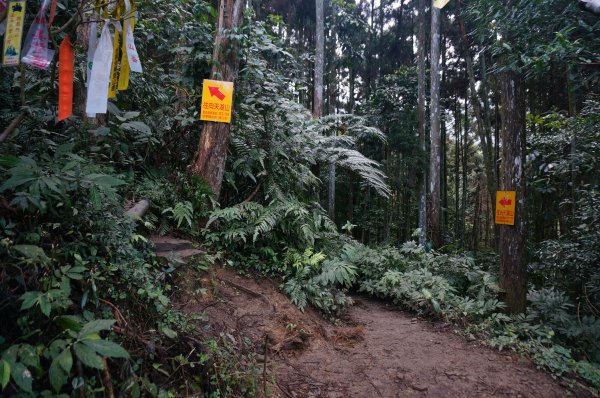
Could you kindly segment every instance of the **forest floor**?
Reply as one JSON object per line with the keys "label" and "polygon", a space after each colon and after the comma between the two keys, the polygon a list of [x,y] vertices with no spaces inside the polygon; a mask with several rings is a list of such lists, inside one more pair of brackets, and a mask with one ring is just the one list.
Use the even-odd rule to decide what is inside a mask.
{"label": "forest floor", "polygon": [[207,319],[197,322],[202,334],[216,336],[225,332],[238,342],[250,338],[258,364],[267,364],[267,389],[273,397],[326,397],[330,398],[377,397],[578,397],[590,396],[586,390],[572,388],[537,369],[527,360],[514,353],[497,351],[484,346],[480,341],[455,334],[452,325],[420,319],[393,305],[360,296],[354,297],[355,303],[341,318],[332,323],[310,308],[301,313],[278,288],[278,281],[249,274],[241,276],[233,269],[215,265],[200,278],[191,271],[178,276],[178,292],[174,298],[175,305],[184,313],[193,314],[206,313]]}

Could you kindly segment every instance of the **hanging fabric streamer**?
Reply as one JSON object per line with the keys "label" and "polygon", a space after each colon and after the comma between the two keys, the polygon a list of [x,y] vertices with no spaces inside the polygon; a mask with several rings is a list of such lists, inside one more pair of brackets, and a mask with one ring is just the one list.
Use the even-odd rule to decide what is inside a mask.
{"label": "hanging fabric streamer", "polygon": [[[133,33],[133,29],[127,29],[126,38],[127,50],[127,54],[129,67],[132,72],[142,73],[142,68],[140,59],[135,46],[134,38]],[[126,9],[126,18],[133,17],[134,13],[131,4],[129,0],[124,0],[125,5]]]}
{"label": "hanging fabric streamer", "polygon": [[49,27],[52,26],[53,21],[55,17],[56,10],[57,4],[57,0],[52,0],[50,7],[50,12],[48,20],[48,25]]}
{"label": "hanging fabric streamer", "polygon": [[50,0],[44,0],[41,7],[36,16],[33,23],[30,28],[26,37],[24,46],[22,62],[40,69],[47,69],[51,62],[54,56],[54,50],[48,48],[48,25],[45,16],[46,11],[49,5]]}
{"label": "hanging fabric streamer", "polygon": [[6,34],[4,38],[4,44],[2,56],[2,65],[7,66],[14,66],[19,64],[23,31],[26,4],[26,0],[20,0],[18,1],[12,1],[7,5],[9,6],[6,20],[7,26]]}
{"label": "hanging fabric streamer", "polygon": [[131,4],[130,8],[127,10],[128,3],[126,3],[126,10],[123,22],[122,43],[119,79],[118,84],[118,90],[123,91],[127,90],[129,83],[130,69],[128,60],[127,49],[127,32],[131,30],[133,32],[134,25],[135,19],[135,5]]}
{"label": "hanging fabric streamer", "polygon": [[[112,98],[116,97],[117,92],[118,78],[118,64],[119,46],[120,48],[119,42],[120,36],[116,30],[115,32],[113,42],[113,46],[112,63],[108,98]],[[116,20],[119,20],[121,13],[121,3],[119,2],[116,7],[113,14]]]}
{"label": "hanging fabric streamer", "polygon": [[112,60],[113,44],[110,29],[110,25],[114,25],[117,32],[121,30],[120,23],[106,20],[99,42],[94,55],[91,77],[88,85],[86,109],[86,113],[91,117],[98,113],[106,113],[107,109],[108,95]]}
{"label": "hanging fabric streamer", "polygon": [[97,20],[99,17],[95,11],[91,16],[88,42],[87,62],[86,69],[86,85],[89,85],[89,83],[91,76],[93,61],[98,41],[97,32]]}
{"label": "hanging fabric streamer", "polygon": [[125,19],[123,25],[122,40],[121,57],[120,66],[120,70],[118,82],[118,91],[124,91],[128,89],[130,70],[127,55],[127,47],[126,38],[127,30],[132,29],[128,20]]}
{"label": "hanging fabric streamer", "polygon": [[58,117],[58,121],[64,120],[72,115],[73,94],[74,57],[73,48],[69,36],[67,35],[60,44],[59,51],[59,94]]}

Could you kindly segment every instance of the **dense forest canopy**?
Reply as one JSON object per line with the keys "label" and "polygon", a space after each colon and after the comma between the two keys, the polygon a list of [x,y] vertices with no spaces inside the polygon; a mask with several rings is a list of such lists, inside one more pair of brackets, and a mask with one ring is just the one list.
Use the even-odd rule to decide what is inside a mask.
{"label": "dense forest canopy", "polygon": [[[597,393],[600,388],[600,163],[600,11],[595,0],[435,0],[170,0],[43,0],[0,1],[3,65],[0,71],[0,391],[3,396],[173,396],[251,396],[266,392],[256,385],[261,374],[243,356],[242,343],[205,333],[170,303],[184,268],[197,277],[216,263],[277,278],[295,306],[316,308],[331,319],[339,316],[358,293],[388,300],[412,311],[459,325],[494,347],[515,349],[555,375],[568,377]],[[232,123],[199,121],[204,79],[234,82]],[[150,236],[181,236],[201,244],[205,253],[185,266],[177,259],[156,257]],[[496,224],[497,191],[515,192],[513,224]]]}

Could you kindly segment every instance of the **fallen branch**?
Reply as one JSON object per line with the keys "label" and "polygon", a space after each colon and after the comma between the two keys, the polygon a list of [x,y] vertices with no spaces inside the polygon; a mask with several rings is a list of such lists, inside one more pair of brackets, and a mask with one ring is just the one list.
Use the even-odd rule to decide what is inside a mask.
{"label": "fallen branch", "polygon": [[101,299],[98,300],[109,306],[113,309],[114,314],[117,319],[118,324],[123,325],[121,326],[126,327],[127,323],[124,317],[119,309],[114,304],[107,300]]}
{"label": "fallen branch", "polygon": [[142,199],[132,207],[132,208],[125,212],[125,215],[135,220],[139,220],[143,217],[150,207],[151,204],[149,200],[146,199]]}
{"label": "fallen branch", "polygon": [[261,187],[262,183],[262,182],[258,184],[254,190],[242,203],[247,203],[251,201],[256,195]]}
{"label": "fallen branch", "polygon": [[3,143],[6,139],[20,124],[25,118],[27,116],[27,112],[23,111],[5,128],[5,129],[0,136],[0,143]]}
{"label": "fallen branch", "polygon": [[219,277],[217,278],[239,290],[243,291],[248,294],[255,297],[259,298],[271,307],[272,311],[273,312],[277,311],[276,310],[275,306],[262,294],[254,291],[229,280]]}

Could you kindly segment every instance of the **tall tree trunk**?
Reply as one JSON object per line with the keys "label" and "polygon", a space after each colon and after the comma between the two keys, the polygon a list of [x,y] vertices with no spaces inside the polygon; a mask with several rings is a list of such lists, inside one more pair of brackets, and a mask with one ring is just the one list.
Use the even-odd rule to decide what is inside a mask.
{"label": "tall tree trunk", "polygon": [[[441,225],[442,231],[446,231],[448,223],[448,189],[447,166],[447,138],[446,115],[445,109],[442,105],[440,108],[441,120],[441,137],[440,141],[441,145],[441,162],[440,166],[441,170],[441,221]],[[442,71],[441,84],[440,91],[443,90],[446,85],[446,48],[447,50],[446,41],[446,37],[442,34],[441,44],[442,42],[442,61],[441,65]],[[441,30],[443,33],[443,21],[440,22],[442,26]]]}
{"label": "tall tree trunk", "polygon": [[348,111],[350,114],[354,113],[355,97],[355,82],[356,74],[355,67],[351,65],[349,72],[349,94]]}
{"label": "tall tree trunk", "polygon": [[440,130],[441,126],[440,117],[440,76],[439,72],[440,44],[440,9],[433,7],[433,0],[432,0],[431,15],[431,53],[430,60],[431,64],[430,71],[431,89],[430,122],[430,166],[429,183],[430,187],[429,192],[430,197],[429,204],[429,224],[431,240],[434,248],[439,248],[442,244],[441,213],[440,165],[441,161],[441,143]]}
{"label": "tall tree trunk", "polygon": [[481,201],[481,176],[478,174],[477,179],[476,186],[474,210],[473,220],[472,235],[471,239],[472,243],[471,247],[474,254],[478,253],[479,247],[480,235]]}
{"label": "tall tree trunk", "polygon": [[[418,5],[418,53],[417,57],[418,71],[418,130],[419,140],[424,157],[426,153],[425,115],[425,48],[426,44],[425,23],[425,18],[426,0],[419,0]],[[420,228],[419,242],[422,246],[425,244],[427,237],[427,202],[426,198],[427,192],[427,172],[425,167],[422,171],[421,180],[419,186],[419,230]]]}
{"label": "tall tree trunk", "polygon": [[[495,207],[495,201],[496,181],[493,162],[491,139],[491,126],[489,122],[489,117],[485,120],[484,113],[488,115],[488,109],[482,110],[479,98],[477,94],[475,77],[473,63],[470,53],[468,40],[464,23],[461,15],[459,21],[460,32],[464,51],[464,55],[468,76],[471,101],[476,122],[476,130],[478,135],[483,156],[485,172],[487,179],[487,189],[490,199]],[[482,94],[487,98],[487,91]],[[482,82],[484,86],[485,88],[485,82]],[[487,104],[487,100],[483,102]],[[481,56],[484,57],[483,53]]]}
{"label": "tall tree trunk", "polygon": [[500,275],[500,286],[505,292],[505,297],[508,313],[522,313],[526,308],[526,283],[525,210],[525,193],[526,181],[524,173],[525,147],[525,118],[524,97],[522,83],[517,73],[512,71],[506,71],[500,76],[502,111],[502,129],[501,133],[502,149],[502,157],[500,186],[501,190],[516,191],[515,226],[499,225]]}
{"label": "tall tree trunk", "polygon": [[[215,197],[219,198],[224,173],[230,136],[230,123],[204,122],[198,148],[196,154],[189,170],[191,174],[199,177],[207,182],[211,188]],[[234,81],[237,77],[239,66],[239,62],[235,48],[238,43],[227,39],[230,30],[239,27],[243,19],[245,0],[221,0],[219,7],[219,13],[213,53],[213,65],[210,78],[227,81]]]}
{"label": "tall tree trunk", "polygon": [[[323,114],[323,86],[325,41],[324,20],[324,0],[315,0],[316,12],[316,22],[315,39],[316,43],[314,80],[315,78],[314,90],[313,117],[320,118]],[[335,163],[329,162],[328,185],[328,215],[333,221],[335,218]],[[331,101],[331,96],[328,91],[328,106],[330,109]],[[332,82],[328,80],[328,88],[331,88]]]}
{"label": "tall tree trunk", "polygon": [[460,238],[462,247],[465,247],[466,220],[467,202],[467,182],[468,177],[467,168],[469,144],[469,127],[468,104],[467,96],[465,93],[465,103],[464,126],[464,133],[462,145],[463,145],[462,160],[462,193],[461,216],[461,234]]}
{"label": "tall tree trunk", "polygon": [[329,164],[328,199],[328,214],[330,219],[335,222],[335,205],[336,173],[336,165],[332,160]]}
{"label": "tall tree trunk", "polygon": [[[353,172],[349,171],[348,174],[348,185],[347,208],[347,222],[348,220],[351,224],[353,220],[354,200],[354,176]],[[356,73],[353,64],[350,68],[349,87],[349,94],[348,113],[353,114],[355,101],[354,95],[355,85],[355,77]]]}
{"label": "tall tree trunk", "polygon": [[324,9],[323,0],[315,0],[316,10],[316,43],[314,79],[314,90],[313,113],[313,118],[318,118],[322,116],[323,104],[323,84],[324,62]]}
{"label": "tall tree trunk", "polygon": [[458,103],[458,93],[455,98],[455,148],[454,171],[455,206],[455,241],[459,239],[460,233],[460,209],[459,205],[460,201],[460,177],[459,173],[460,159],[460,150],[461,130],[460,115],[461,117],[460,106]]}

